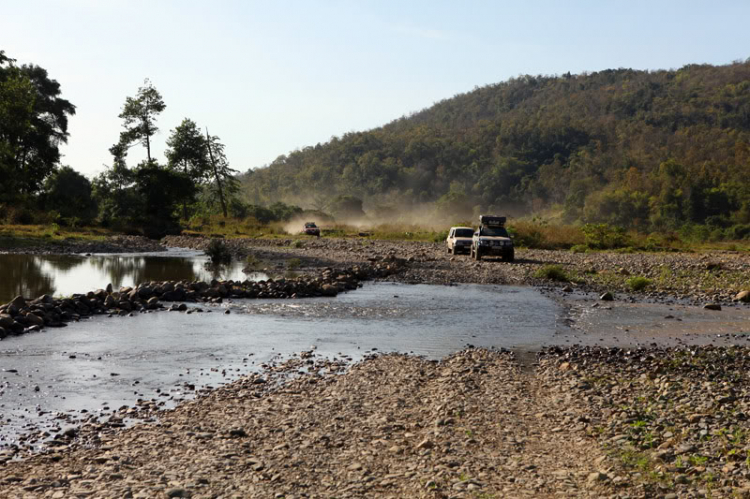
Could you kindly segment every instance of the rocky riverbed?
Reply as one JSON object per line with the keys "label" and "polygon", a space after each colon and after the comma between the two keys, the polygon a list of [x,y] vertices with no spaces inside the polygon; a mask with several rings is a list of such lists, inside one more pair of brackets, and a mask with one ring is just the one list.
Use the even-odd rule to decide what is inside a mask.
{"label": "rocky riverbed", "polygon": [[[747,434],[750,394],[747,378],[749,351],[748,347],[693,347],[640,349],[556,347],[534,354],[468,349],[438,361],[398,354],[374,356],[347,368],[346,359],[325,360],[308,351],[285,363],[242,378],[163,412],[154,400],[121,410],[104,421],[93,418],[39,437],[45,444],[40,453],[19,461],[13,448],[0,453],[0,497],[474,497],[750,497],[750,446]],[[515,264],[446,254],[443,244],[352,239],[295,239],[283,240],[226,240],[228,247],[254,269],[297,273],[266,288],[256,283],[146,283],[128,290],[105,290],[71,298],[72,304],[49,297],[7,305],[1,310],[24,330],[58,320],[51,312],[82,312],[76,299],[90,310],[127,316],[127,305],[148,309],[172,298],[214,302],[233,297],[291,298],[297,292],[313,296],[355,288],[360,279],[383,279],[409,283],[465,283],[532,284],[559,295],[610,291],[616,300],[745,306],[742,292],[750,288],[750,257],[741,253],[627,254],[518,250]],[[554,282],[533,276],[540,267],[551,264],[561,265],[571,278],[568,282]],[[207,239],[171,236],[162,245],[201,249]],[[626,281],[633,276],[648,277],[652,283],[640,292],[632,292]],[[380,270],[357,275],[366,266]],[[742,333],[731,337],[746,345]]]}
{"label": "rocky riverbed", "polygon": [[[161,414],[157,422],[144,422],[125,429],[94,423],[60,431],[56,446],[27,460],[5,462],[0,475],[0,494],[4,497],[393,497],[746,497],[750,492],[747,427],[750,393],[746,376],[749,350],[742,348],[676,350],[558,349],[543,351],[535,364],[518,362],[510,352],[467,349],[437,362],[398,354],[370,357],[342,374],[326,374],[319,369],[300,369],[316,362],[311,351],[267,373],[249,376]],[[336,362],[323,371],[338,373],[344,365]],[[281,384],[276,376],[291,372],[297,375]]]}
{"label": "rocky riverbed", "polygon": [[[477,263],[467,255],[450,255],[443,243],[371,240],[365,237],[344,239],[326,238],[304,239],[227,239],[225,243],[235,255],[272,268],[283,268],[291,257],[299,260],[298,270],[303,271],[328,266],[357,264],[389,257],[402,259],[406,264],[404,270],[389,278],[400,282],[441,284],[460,283],[503,284],[522,284],[601,293],[608,292],[638,299],[667,302],[679,300],[698,305],[735,303],[741,300],[750,302],[750,254],[741,252],[682,253],[619,253],[609,252],[575,253],[565,251],[516,249],[516,262],[508,263],[498,259],[485,259]],[[208,243],[207,239],[182,236],[169,236],[161,242],[169,246],[203,249]],[[534,276],[545,265],[560,265],[571,280],[554,281]],[[651,281],[642,290],[634,291],[627,281],[633,277],[644,277]]]}
{"label": "rocky riverbed", "polygon": [[397,258],[386,258],[382,261],[338,270],[324,269],[315,276],[308,274],[289,279],[283,278],[258,281],[224,281],[214,280],[209,283],[201,281],[190,282],[184,281],[146,282],[133,287],[124,287],[115,291],[112,286],[83,294],[75,294],[68,298],[55,298],[46,294],[29,301],[22,296],[18,296],[8,303],[0,305],[0,339],[7,336],[39,331],[47,327],[64,327],[70,322],[97,315],[131,315],[135,313],[166,309],[162,302],[182,302],[171,306],[168,310],[192,313],[184,302],[203,302],[217,304],[225,299],[262,298],[291,299],[308,297],[335,296],[342,292],[356,289],[362,281],[377,278],[385,278],[398,272],[402,263]]}

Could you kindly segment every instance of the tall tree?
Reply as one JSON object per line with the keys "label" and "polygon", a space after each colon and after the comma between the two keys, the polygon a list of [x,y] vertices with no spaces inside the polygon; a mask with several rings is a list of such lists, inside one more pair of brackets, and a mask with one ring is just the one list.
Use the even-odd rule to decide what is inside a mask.
{"label": "tall tree", "polygon": [[0,185],[0,197],[10,200],[22,195],[33,194],[40,190],[43,181],[54,169],[60,158],[59,145],[67,141],[68,116],[75,114],[75,106],[61,97],[60,84],[49,77],[47,71],[39,66],[31,65],[16,66],[15,61],[0,51],[0,174],[2,178]]}
{"label": "tall tree", "polygon": [[[212,170],[209,158],[207,140],[202,134],[195,122],[186,118],[172,133],[167,142],[168,149],[166,153],[169,168],[175,171],[181,171],[197,185],[201,185],[210,179]],[[182,200],[183,208],[183,218],[187,219],[187,204],[189,199]]]}
{"label": "tall tree", "polygon": [[225,152],[225,146],[219,142],[219,137],[210,135],[206,128],[206,140],[212,171],[211,183],[208,188],[213,198],[218,197],[221,205],[224,218],[228,218],[228,198],[236,194],[239,190],[239,181],[234,177],[239,172],[230,168]]}
{"label": "tall tree", "polygon": [[146,146],[148,162],[152,161],[150,138],[158,132],[155,119],[166,107],[161,95],[148,79],[144,79],[144,86],[140,87],[135,98],[127,97],[119,117],[124,120],[123,126],[125,130],[120,134],[120,143],[129,147],[136,143]]}

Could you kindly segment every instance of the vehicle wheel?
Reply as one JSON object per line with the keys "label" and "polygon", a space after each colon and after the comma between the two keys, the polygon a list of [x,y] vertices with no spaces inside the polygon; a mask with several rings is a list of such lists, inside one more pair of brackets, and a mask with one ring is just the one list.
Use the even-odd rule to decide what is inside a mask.
{"label": "vehicle wheel", "polygon": [[514,262],[514,253],[512,252],[505,257],[506,262],[512,262],[510,263]]}
{"label": "vehicle wheel", "polygon": [[479,250],[478,248],[474,250],[474,258],[476,261],[480,261],[481,259],[481,255]]}

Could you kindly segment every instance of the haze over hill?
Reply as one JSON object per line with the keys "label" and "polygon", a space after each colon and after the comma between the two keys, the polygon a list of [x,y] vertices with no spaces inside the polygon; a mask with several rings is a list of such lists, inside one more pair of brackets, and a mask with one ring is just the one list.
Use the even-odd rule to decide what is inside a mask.
{"label": "haze over hill", "polygon": [[552,209],[567,221],[606,222],[645,229],[674,228],[691,222],[725,226],[750,223],[750,64],[750,59],[722,66],[689,65],[677,70],[643,71],[616,69],[581,75],[523,76],[455,96],[374,130],[352,133],[278,157],[269,167],[247,172],[242,181],[249,201],[261,204],[281,200],[323,209],[333,196],[348,195],[363,199],[368,214],[393,216],[429,203],[451,219],[480,212],[499,211],[516,215]]}

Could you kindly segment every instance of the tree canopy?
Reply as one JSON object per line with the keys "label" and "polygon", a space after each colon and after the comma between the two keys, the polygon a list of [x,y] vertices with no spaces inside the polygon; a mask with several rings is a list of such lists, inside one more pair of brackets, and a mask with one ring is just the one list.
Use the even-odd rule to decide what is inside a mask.
{"label": "tree canopy", "polygon": [[68,117],[75,114],[75,106],[61,97],[60,83],[49,77],[47,70],[33,64],[16,66],[15,61],[0,51],[0,179],[0,198],[10,201],[39,192],[46,177],[52,173],[60,158],[59,146],[68,140]]}
{"label": "tree canopy", "polygon": [[156,118],[166,107],[161,95],[147,78],[143,86],[139,88],[136,97],[127,97],[119,117],[123,120],[124,131],[120,134],[120,143],[128,147],[135,143],[139,143],[146,147],[148,161],[152,161],[151,150],[151,137],[159,131],[156,122]]}

